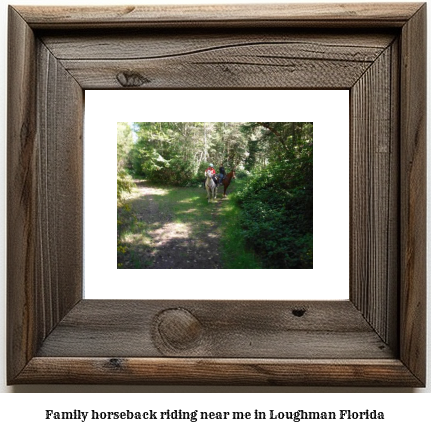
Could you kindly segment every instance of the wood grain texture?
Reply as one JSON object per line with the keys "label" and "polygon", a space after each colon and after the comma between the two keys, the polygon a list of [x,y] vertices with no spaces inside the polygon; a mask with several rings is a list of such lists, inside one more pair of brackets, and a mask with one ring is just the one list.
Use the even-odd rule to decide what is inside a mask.
{"label": "wood grain texture", "polygon": [[7,202],[7,310],[8,325],[7,334],[8,376],[16,376],[34,355],[37,348],[37,341],[35,335],[35,298],[33,274],[35,270],[35,257],[34,253],[36,238],[35,222],[36,200],[36,173],[35,169],[36,157],[36,116],[35,39],[29,27],[14,10],[9,9],[8,50],[8,123],[7,134],[8,144],[7,151],[8,175]]}
{"label": "wood grain texture", "polygon": [[11,120],[8,126],[8,360],[8,376],[15,376],[34,355],[49,333],[81,297],[82,282],[82,133],[83,91],[76,82],[34,36],[28,25],[10,8],[9,49],[8,116]]}
{"label": "wood grain texture", "polygon": [[41,337],[45,338],[82,295],[83,249],[83,106],[83,90],[42,43],[38,42],[37,46],[38,94],[37,176],[35,181],[37,185],[37,237],[35,253],[38,261],[35,271],[35,289],[39,294],[37,298],[37,309],[44,322]]}
{"label": "wood grain texture", "polygon": [[[132,37],[119,36],[112,38],[117,41],[113,50],[108,54],[99,36],[81,36],[81,45],[74,39],[58,40],[54,42],[50,36],[42,38],[52,52],[57,52],[64,66],[85,89],[137,87],[136,88],[270,88],[306,88],[312,83],[315,88],[350,88],[372,64],[395,37],[394,32],[369,35],[341,34],[339,40],[331,33],[323,35],[308,33],[257,32],[220,34],[207,31],[199,33],[167,33],[155,38],[153,33],[136,35]],[[118,76],[128,76],[141,78],[123,82]]]}
{"label": "wood grain texture", "polygon": [[[261,56],[265,55],[266,46],[278,44],[284,45],[291,44],[295,47],[292,51],[296,58],[313,58],[321,60],[356,61],[364,61],[373,62],[378,56],[393,40],[396,34],[395,30],[360,33],[347,30],[335,33],[329,30],[316,32],[308,30],[280,29],[275,30],[255,29],[238,30],[230,29],[220,32],[196,28],[197,29],[148,31],[142,30],[112,31],[107,34],[105,31],[68,31],[58,35],[48,31],[38,31],[40,39],[58,60],[138,60],[159,59],[177,56],[182,56],[229,48],[239,48],[243,45],[260,47],[263,52]],[[288,58],[284,46],[279,49],[284,57]]]}
{"label": "wood grain texture", "polygon": [[200,27],[214,25],[218,27],[241,26],[255,27],[261,25],[267,26],[334,27],[372,26],[377,27],[401,27],[416,11],[421,3],[399,3],[321,4],[317,3],[297,4],[217,5],[151,6],[124,6],[104,8],[100,7],[51,7],[41,8],[29,6],[19,6],[20,13],[32,27],[37,29],[74,27],[79,28],[88,27],[92,28],[145,27],[187,27],[194,26],[198,23]]}
{"label": "wood grain texture", "polygon": [[[311,81],[316,88],[350,88],[379,56],[395,37],[394,31],[366,34],[347,32],[335,35],[331,32],[312,33],[306,32],[254,30],[242,31],[194,31],[157,32],[149,31],[111,33],[107,40],[99,33],[69,34],[60,39],[48,34],[40,35],[43,41],[84,89],[117,88],[131,87],[140,88],[231,88],[246,87],[275,88],[279,87],[306,88]],[[118,79],[125,76],[132,76],[132,80]]]}
{"label": "wood grain texture", "polygon": [[[392,358],[393,354],[390,349],[364,320],[362,315],[349,301],[339,302],[326,302],[198,301],[112,301],[82,300],[61,322],[47,338],[38,353],[39,356],[60,357],[115,356],[138,357],[165,355],[182,357],[279,358]],[[166,330],[161,334],[159,315],[174,310],[182,312],[179,320],[170,328],[170,339],[166,340]],[[193,329],[199,328],[199,337],[183,342],[179,338],[184,336],[184,313],[190,314]],[[171,332],[178,331],[178,338]],[[177,339],[177,344],[168,343]]]}
{"label": "wood grain texture", "polygon": [[387,190],[387,226],[388,240],[386,245],[387,253],[387,283],[384,295],[385,302],[384,306],[386,315],[385,320],[386,324],[385,337],[384,339],[393,350],[399,354],[399,330],[400,306],[399,289],[393,289],[400,286],[400,213],[400,149],[401,145],[400,136],[400,79],[401,74],[400,67],[400,41],[398,39],[390,45],[391,69],[390,73],[391,77],[390,98],[390,111],[391,125],[390,132],[391,154],[388,163],[388,168],[389,174],[387,178],[388,189]]}
{"label": "wood grain texture", "polygon": [[385,342],[390,342],[395,352],[397,350],[396,335],[389,330],[397,327],[397,309],[396,292],[391,288],[398,285],[398,218],[397,214],[398,196],[398,177],[396,168],[399,162],[397,130],[394,119],[398,118],[397,88],[398,84],[397,75],[393,73],[393,65],[399,62],[397,43],[393,43],[385,50],[355,85],[351,90],[351,145],[350,182],[350,298]]}
{"label": "wood grain texture", "polygon": [[400,259],[401,263],[401,324],[400,333],[401,359],[420,380],[425,381],[426,369],[425,355],[426,327],[426,183],[426,83],[426,4],[419,11],[406,25],[403,29],[401,40],[401,58],[402,66],[401,89],[401,192],[401,255]]}
{"label": "wood grain texture", "polygon": [[354,385],[372,387],[414,387],[421,386],[421,382],[415,378],[400,360],[348,360],[328,359],[322,360],[256,359],[146,358],[46,358],[34,357],[28,366],[18,378],[17,383],[37,383],[136,384],[153,384],[222,385],[261,385],[310,386],[350,386]]}
{"label": "wood grain texture", "polygon": [[[10,8],[9,27],[8,111],[8,383],[103,383],[423,386],[425,377],[425,7],[420,4],[375,4],[186,7],[42,8],[26,7]],[[82,251],[82,143],[83,89],[90,88],[349,88],[351,92],[351,279],[350,302],[280,302],[126,301],[81,301]],[[99,29],[111,29],[104,36]]]}

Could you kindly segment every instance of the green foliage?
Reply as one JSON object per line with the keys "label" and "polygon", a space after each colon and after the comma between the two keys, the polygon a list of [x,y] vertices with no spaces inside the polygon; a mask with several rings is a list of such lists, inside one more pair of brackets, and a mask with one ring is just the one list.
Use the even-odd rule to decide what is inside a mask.
{"label": "green foliage", "polygon": [[118,268],[121,268],[123,265],[123,258],[128,251],[127,247],[124,243],[124,235],[130,225],[134,223],[136,219],[136,217],[131,208],[130,205],[122,201],[117,201],[117,258]]}
{"label": "green foliage", "polygon": [[195,149],[199,147],[199,136],[198,132],[201,127],[201,123],[135,123],[134,126],[138,139],[131,153],[132,166],[135,174],[148,179],[155,183],[159,183],[178,186],[184,186],[190,184],[193,176],[197,174],[197,170],[199,162]]}
{"label": "green foliage", "polygon": [[241,223],[241,210],[237,205],[235,200],[230,200],[223,203],[220,220],[222,236],[221,236],[223,268],[230,269],[258,269],[263,267],[260,259],[252,248],[248,247],[244,238]]}
{"label": "green foliage", "polygon": [[245,179],[249,177],[251,173],[249,171],[245,170],[240,170],[236,172],[236,179],[241,180]]}
{"label": "green foliage", "polygon": [[241,123],[200,123],[196,122],[182,123],[165,123],[134,123],[133,128],[137,138],[133,146],[127,154],[127,160],[126,164],[132,168],[135,176],[146,178],[156,183],[179,186],[194,185],[201,181],[205,168],[212,162],[216,168],[223,163],[225,166],[234,167],[240,166],[247,157],[248,139],[241,129]]}
{"label": "green foliage", "polygon": [[121,202],[123,198],[125,193],[130,193],[134,185],[132,178],[124,169],[121,169],[117,171],[117,203]]}
{"label": "green foliage", "polygon": [[247,185],[237,195],[237,199],[242,209],[241,221],[245,239],[260,255],[266,268],[312,268],[313,228],[312,171],[311,156],[300,158],[291,161],[287,160],[271,164],[257,172],[249,178]]}
{"label": "green foliage", "polygon": [[125,193],[130,193],[133,187],[133,182],[132,178],[127,171],[126,167],[133,144],[132,130],[129,124],[124,122],[119,122],[117,125],[117,203],[121,204],[123,198]]}
{"label": "green foliage", "polygon": [[178,157],[174,157],[168,160],[164,158],[153,150],[151,155],[143,158],[142,168],[142,172],[145,173],[147,178],[155,183],[168,184],[178,186],[185,186],[189,184],[194,175],[192,167],[185,161]]}
{"label": "green foliage", "polygon": [[118,122],[117,135],[117,198],[120,202],[123,195],[130,191],[133,184],[129,172],[136,178],[144,178],[154,183],[172,186],[203,186],[205,170],[210,162],[217,169],[223,163],[227,172],[235,168],[237,180],[247,184],[236,196],[241,209],[235,213],[235,225],[224,227],[232,232],[227,237],[235,238],[237,242],[246,242],[261,258],[266,268],[311,268],[313,261],[313,184],[312,154],[313,144],[313,124],[294,122],[249,122],[245,123],[223,122],[194,122],[182,123],[160,122],[156,123],[139,122],[131,124]]}

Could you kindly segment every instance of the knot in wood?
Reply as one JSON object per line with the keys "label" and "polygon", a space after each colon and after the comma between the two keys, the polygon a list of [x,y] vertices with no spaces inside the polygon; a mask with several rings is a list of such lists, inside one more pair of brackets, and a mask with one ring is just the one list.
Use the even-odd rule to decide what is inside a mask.
{"label": "knot in wood", "polygon": [[293,315],[297,317],[301,317],[305,314],[306,310],[304,309],[293,309],[292,312]]}
{"label": "knot in wood", "polygon": [[122,364],[122,360],[121,359],[113,358],[109,360],[109,366],[112,368],[117,369],[121,368]]}
{"label": "knot in wood", "polygon": [[139,87],[146,83],[148,83],[151,81],[140,74],[141,73],[130,71],[124,71],[126,72],[122,72],[118,73],[116,77],[118,82],[124,87]]}
{"label": "knot in wood", "polygon": [[161,312],[156,318],[156,331],[165,345],[174,350],[183,350],[192,348],[199,344],[203,331],[201,323],[186,309],[178,308],[176,309],[168,309]]}

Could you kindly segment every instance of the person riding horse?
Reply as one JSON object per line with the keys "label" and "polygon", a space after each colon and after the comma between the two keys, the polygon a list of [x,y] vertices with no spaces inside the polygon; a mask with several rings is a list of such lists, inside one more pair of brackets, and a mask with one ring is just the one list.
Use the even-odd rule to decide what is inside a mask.
{"label": "person riding horse", "polygon": [[[217,195],[217,189],[218,185],[223,184],[224,188],[223,196],[226,197],[226,191],[230,184],[231,180],[236,178],[235,174],[235,170],[233,170],[227,174],[222,163],[219,169],[220,174],[216,174],[213,163],[210,163],[208,167],[205,171],[205,178],[210,177],[214,182],[216,187],[215,192]],[[204,182],[204,188],[206,188],[206,179]]]}
{"label": "person riding horse", "polygon": [[217,196],[217,175],[215,170],[213,166],[213,164],[209,164],[208,168],[205,171],[205,188],[207,193],[208,203],[209,203],[211,199],[216,200]]}
{"label": "person riding horse", "polygon": [[217,186],[218,182],[218,177],[216,174],[216,170],[215,172],[214,166],[211,162],[208,167],[205,171],[205,177],[209,174],[213,179]]}
{"label": "person riding horse", "polygon": [[206,174],[207,172],[213,176],[216,172],[214,168],[212,163],[210,163],[208,167],[205,171]]}
{"label": "person riding horse", "polygon": [[223,179],[224,177],[225,179],[226,174],[225,169],[222,163],[221,166],[219,168],[219,182],[222,183]]}

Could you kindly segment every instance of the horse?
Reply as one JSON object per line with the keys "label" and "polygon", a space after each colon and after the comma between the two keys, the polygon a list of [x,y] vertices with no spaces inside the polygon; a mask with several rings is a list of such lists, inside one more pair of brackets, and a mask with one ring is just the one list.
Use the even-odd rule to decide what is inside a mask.
{"label": "horse", "polygon": [[226,197],[226,191],[233,177],[234,180],[236,178],[235,174],[235,170],[233,170],[225,176],[223,178],[222,183],[224,187],[224,192],[223,197]]}
{"label": "horse", "polygon": [[214,180],[212,175],[207,172],[205,172],[206,181],[205,182],[205,186],[207,193],[208,202],[210,202],[211,196],[213,200],[216,200],[217,196],[217,186]]}

